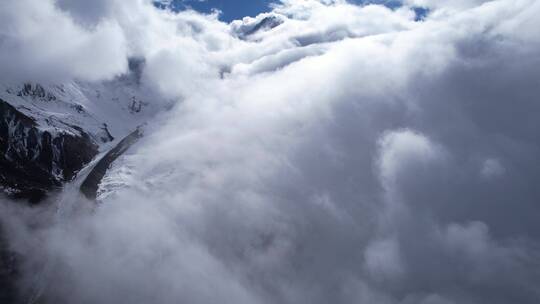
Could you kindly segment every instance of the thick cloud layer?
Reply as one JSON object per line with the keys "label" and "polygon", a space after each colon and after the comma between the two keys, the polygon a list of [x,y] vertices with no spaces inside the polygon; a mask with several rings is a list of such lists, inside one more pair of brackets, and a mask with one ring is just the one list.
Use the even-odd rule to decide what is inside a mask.
{"label": "thick cloud layer", "polygon": [[[536,165],[539,153],[540,73],[540,2],[532,0],[460,1],[409,1],[395,11],[378,5],[361,7],[341,1],[287,0],[256,20],[275,15],[284,23],[239,40],[240,20],[229,27],[215,18],[190,12],[175,14],[158,11],[145,3],[100,10],[105,19],[85,15],[81,24],[98,21],[94,31],[80,33],[92,37],[108,24],[121,31],[128,49],[123,56],[107,55],[108,60],[123,60],[132,53],[147,58],[145,80],[166,95],[180,97],[183,101],[148,128],[147,135],[124,161],[130,172],[126,187],[91,212],[60,213],[47,222],[46,213],[5,207],[2,213],[15,250],[24,257],[22,289],[51,303],[353,303],[426,304],[537,303],[540,299],[540,204],[540,167]],[[89,204],[68,190],[58,198],[59,208],[78,210]],[[409,5],[427,6],[431,10],[425,21],[417,22]],[[93,59],[86,58],[65,64],[74,77],[82,76],[70,70]],[[8,19],[28,20],[2,9]],[[84,76],[116,73],[100,69]],[[44,1],[56,15],[63,12]],[[70,7],[66,0],[59,7]]]}
{"label": "thick cloud layer", "polygon": [[77,23],[68,13],[57,8],[53,1],[7,0],[0,3],[0,18],[3,24],[0,28],[0,68],[2,72],[2,80],[19,80],[33,77],[40,79],[75,77],[91,80],[95,80],[107,77],[111,77],[124,71],[127,66],[127,61],[125,57],[126,46],[122,30],[115,20],[104,21],[90,28],[85,27]]}

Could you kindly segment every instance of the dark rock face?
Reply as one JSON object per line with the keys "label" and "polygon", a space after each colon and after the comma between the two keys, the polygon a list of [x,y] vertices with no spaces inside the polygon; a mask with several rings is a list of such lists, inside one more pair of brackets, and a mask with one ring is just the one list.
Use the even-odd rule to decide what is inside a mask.
{"label": "dark rock face", "polygon": [[46,91],[41,85],[37,84],[25,83],[23,86],[22,90],[21,90],[16,94],[19,96],[29,96],[33,98],[38,98],[49,101],[56,100],[56,96]]}
{"label": "dark rock face", "polygon": [[23,114],[6,102],[0,99],[0,190],[12,197],[28,199],[32,202],[39,202],[47,192],[61,186],[63,182],[71,180],[82,167],[93,159],[98,152],[98,147],[87,133],[76,126],[69,126],[78,133],[58,131],[53,134],[47,130],[43,130],[33,119]]}

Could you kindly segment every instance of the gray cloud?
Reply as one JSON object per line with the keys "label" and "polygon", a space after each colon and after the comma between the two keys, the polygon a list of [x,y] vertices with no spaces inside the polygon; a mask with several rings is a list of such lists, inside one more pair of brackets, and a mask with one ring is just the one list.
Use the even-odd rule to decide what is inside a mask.
{"label": "gray cloud", "polygon": [[[538,135],[540,60],[537,18],[540,6],[536,1],[493,1],[456,7],[440,0],[424,22],[414,22],[414,14],[406,7],[393,11],[377,6],[358,7],[339,1],[328,2],[288,0],[273,12],[287,17],[283,24],[259,35],[257,41],[240,41],[231,35],[228,26],[210,17],[189,13],[165,15],[139,7],[141,17],[154,25],[136,36],[127,34],[127,41],[158,41],[155,46],[141,43],[137,50],[149,59],[145,79],[168,96],[182,96],[183,101],[149,128],[147,135],[128,156],[135,166],[128,186],[103,202],[93,213],[80,212],[25,231],[17,219],[37,218],[32,210],[1,212],[14,240],[12,248],[24,257],[26,279],[20,284],[24,290],[35,290],[35,279],[43,283],[42,298],[52,303],[218,303],[355,303],[424,304],[537,303],[540,298],[540,268],[538,211],[540,171],[535,165],[540,146]],[[81,206],[89,204],[66,191],[58,200],[60,206],[69,203]],[[351,33],[329,41],[324,38],[336,27]],[[119,20],[123,33],[133,33],[140,27]],[[297,37],[315,37],[309,47],[298,43]],[[230,73],[220,80],[218,70],[229,66]]]}

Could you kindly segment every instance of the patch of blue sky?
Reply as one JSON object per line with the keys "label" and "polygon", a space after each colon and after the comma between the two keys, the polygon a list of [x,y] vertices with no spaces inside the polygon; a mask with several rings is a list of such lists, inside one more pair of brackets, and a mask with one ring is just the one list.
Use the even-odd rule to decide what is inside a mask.
{"label": "patch of blue sky", "polygon": [[[164,8],[169,8],[176,11],[184,10],[190,8],[205,13],[210,13],[216,9],[221,11],[220,19],[225,22],[229,22],[233,20],[240,19],[246,16],[254,16],[267,11],[270,9],[270,4],[278,1],[272,0],[155,0],[154,2],[157,7]],[[403,4],[398,0],[349,0],[350,3],[361,5],[371,3],[384,5],[393,9],[400,7]],[[423,20],[429,12],[426,8],[415,7],[416,19],[418,21]]]}

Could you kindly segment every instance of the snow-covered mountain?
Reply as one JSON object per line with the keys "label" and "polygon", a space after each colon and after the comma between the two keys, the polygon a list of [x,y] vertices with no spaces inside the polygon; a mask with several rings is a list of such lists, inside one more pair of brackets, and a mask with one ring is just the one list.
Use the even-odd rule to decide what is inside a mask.
{"label": "snow-covered mountain", "polygon": [[261,14],[256,17],[246,17],[241,20],[236,20],[231,23],[231,28],[233,33],[239,38],[245,40],[256,40],[258,35],[265,32],[275,28],[284,23],[286,17],[282,15],[273,13],[264,13],[266,14]]}
{"label": "snow-covered mountain", "polygon": [[143,62],[132,60],[130,64],[130,73],[110,81],[93,83],[73,81],[59,84],[31,83],[13,84],[0,84],[0,191],[12,197],[29,199],[35,202],[40,200],[49,191],[59,187],[64,183],[73,179],[80,170],[101,152],[108,150],[118,141],[147,121],[157,113],[169,105],[156,96],[152,90],[140,84],[140,72]]}

